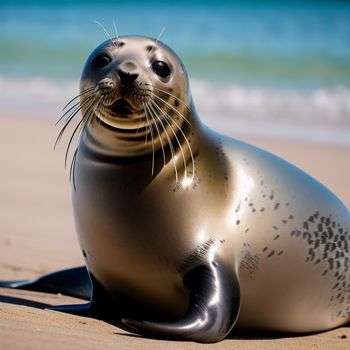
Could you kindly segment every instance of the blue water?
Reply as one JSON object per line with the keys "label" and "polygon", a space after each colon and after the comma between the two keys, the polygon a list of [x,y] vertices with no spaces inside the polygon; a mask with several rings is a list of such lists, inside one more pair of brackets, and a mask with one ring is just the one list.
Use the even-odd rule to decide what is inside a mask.
{"label": "blue water", "polygon": [[350,4],[346,2],[326,1],[240,1],[236,2],[222,1],[178,1],[174,3],[162,1],[135,1],[128,3],[124,1],[13,1],[0,3],[0,74],[22,76],[77,77],[88,53],[107,37],[93,20],[101,21],[114,37],[113,20],[117,26],[119,34],[140,34],[157,37],[164,26],[166,29],[161,39],[170,45],[182,57],[192,76],[214,80],[249,84],[309,86],[332,86],[340,84],[350,86]]}
{"label": "blue water", "polygon": [[[156,37],[165,29],[161,39],[179,54],[188,70],[197,107],[204,117],[229,116],[237,121],[272,121],[272,125],[291,121],[298,122],[303,126],[319,124],[323,128],[332,127],[343,132],[343,137],[350,145],[350,3],[345,1],[225,1],[221,0],[211,1],[134,1],[130,2],[113,0],[92,1],[88,0],[74,1],[58,0],[53,1],[13,0],[0,2],[0,104],[15,107],[20,103],[31,109],[36,102],[41,105],[45,102],[59,104],[75,95],[82,67],[88,53],[108,37],[94,21],[100,21],[113,37],[115,21],[119,35],[138,34]],[[339,139],[339,134],[335,133],[333,139]],[[26,105],[23,100],[25,95],[28,100]]]}

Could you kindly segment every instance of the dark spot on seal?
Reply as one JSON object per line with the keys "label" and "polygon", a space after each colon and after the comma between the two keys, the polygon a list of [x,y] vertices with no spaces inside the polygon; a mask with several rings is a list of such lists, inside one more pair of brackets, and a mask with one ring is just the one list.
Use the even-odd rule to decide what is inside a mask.
{"label": "dark spot on seal", "polygon": [[84,249],[82,251],[83,256],[86,258],[87,258],[87,255]]}
{"label": "dark spot on seal", "polygon": [[314,216],[311,216],[306,220],[312,223],[316,222],[315,221]]}
{"label": "dark spot on seal", "polygon": [[293,214],[292,216],[291,214],[289,217],[290,220],[293,220],[294,218]]}
{"label": "dark spot on seal", "polygon": [[279,256],[283,254],[285,252],[283,250],[281,251],[277,254]]}
{"label": "dark spot on seal", "polygon": [[280,203],[275,203],[274,210],[278,210],[278,209],[280,205]]}
{"label": "dark spot on seal", "polygon": [[264,212],[265,210],[265,208],[262,208],[261,207],[260,212]]}
{"label": "dark spot on seal", "polygon": [[261,250],[264,252],[268,250],[268,247],[266,246]]}
{"label": "dark spot on seal", "polygon": [[311,234],[308,232],[306,231],[304,232],[302,237],[304,237],[302,238],[307,240],[311,238]]}
{"label": "dark spot on seal", "polygon": [[270,258],[274,255],[275,251],[273,250],[272,250],[267,257]]}
{"label": "dark spot on seal", "polygon": [[280,236],[278,233],[273,239],[273,240],[277,240]]}
{"label": "dark spot on seal", "polygon": [[338,282],[331,288],[333,289],[337,289],[338,285],[339,287],[339,282]]}
{"label": "dark spot on seal", "polygon": [[179,105],[179,103],[176,99],[175,102],[174,102],[176,107],[180,106]]}
{"label": "dark spot on seal", "polygon": [[347,335],[343,334],[344,335],[341,335],[337,338],[343,339],[347,339]]}
{"label": "dark spot on seal", "polygon": [[277,226],[273,226],[272,227],[274,230],[278,230],[278,227]]}
{"label": "dark spot on seal", "polygon": [[307,257],[307,261],[313,261],[315,257],[315,253],[313,249],[311,248],[309,248],[309,256]]}
{"label": "dark spot on seal", "polygon": [[241,203],[240,201],[235,211],[235,213],[238,213],[240,209],[241,205]]}

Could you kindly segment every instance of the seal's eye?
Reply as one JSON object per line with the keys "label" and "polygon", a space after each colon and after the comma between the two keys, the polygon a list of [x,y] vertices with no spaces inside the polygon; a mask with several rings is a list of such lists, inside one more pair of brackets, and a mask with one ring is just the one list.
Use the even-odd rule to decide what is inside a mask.
{"label": "seal's eye", "polygon": [[160,77],[165,79],[170,77],[170,69],[168,65],[165,62],[161,61],[155,61],[154,63],[153,61],[152,67],[153,71]]}
{"label": "seal's eye", "polygon": [[91,62],[92,65],[98,68],[101,68],[106,66],[112,61],[111,57],[106,54],[103,54],[96,56]]}

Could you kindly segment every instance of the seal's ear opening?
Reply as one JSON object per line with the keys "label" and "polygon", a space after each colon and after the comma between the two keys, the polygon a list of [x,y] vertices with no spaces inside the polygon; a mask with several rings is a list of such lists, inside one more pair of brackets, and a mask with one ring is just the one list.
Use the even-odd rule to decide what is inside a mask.
{"label": "seal's ear opening", "polygon": [[161,323],[142,321],[141,322],[129,319],[123,319],[123,323],[128,326],[143,334],[149,334],[154,336],[169,339],[182,339],[206,343],[217,342],[224,339],[229,333],[233,327],[238,316],[240,305],[240,291],[238,281],[235,275],[223,264],[217,261],[213,261],[207,266],[200,266],[191,271],[186,275],[184,280],[189,289],[190,295],[190,301],[188,310],[183,317],[176,321],[172,322]]}

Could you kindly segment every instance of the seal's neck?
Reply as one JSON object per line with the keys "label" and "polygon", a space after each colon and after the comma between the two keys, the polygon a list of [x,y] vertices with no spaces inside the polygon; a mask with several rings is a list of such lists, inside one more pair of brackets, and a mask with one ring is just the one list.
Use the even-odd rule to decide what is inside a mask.
{"label": "seal's neck", "polygon": [[85,130],[81,140],[85,149],[87,149],[90,156],[94,158],[94,161],[105,162],[110,162],[123,164],[132,162],[133,164],[140,162],[144,167],[146,162],[152,175],[156,174],[164,168],[170,168],[174,174],[177,181],[184,178],[192,178],[195,174],[195,167],[194,160],[197,150],[196,134],[200,131],[201,127],[193,106],[184,111],[178,113],[167,111],[158,111],[158,114],[150,105],[147,109],[139,128],[123,129],[112,127],[96,116]]}

